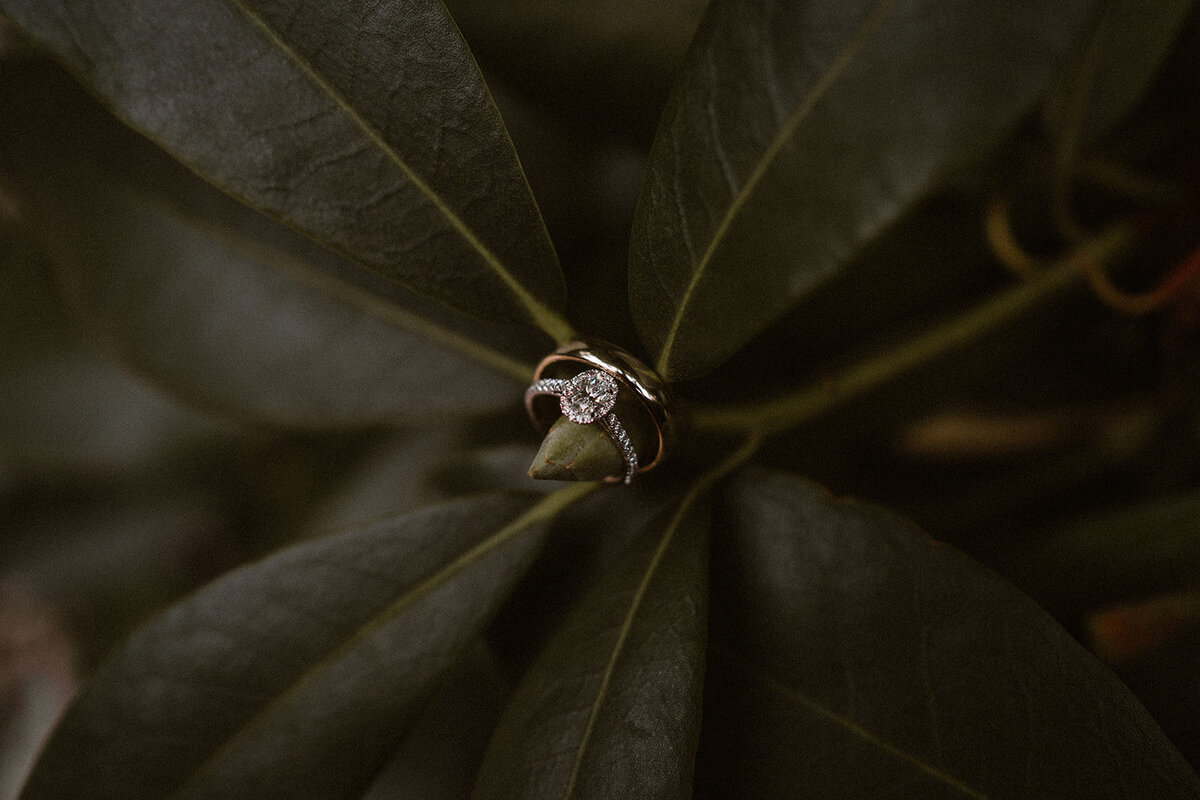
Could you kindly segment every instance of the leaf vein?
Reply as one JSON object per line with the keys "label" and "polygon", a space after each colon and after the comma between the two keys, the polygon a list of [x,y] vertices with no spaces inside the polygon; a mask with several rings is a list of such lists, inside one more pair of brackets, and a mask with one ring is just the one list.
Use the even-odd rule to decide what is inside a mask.
{"label": "leaf vein", "polygon": [[191,789],[197,786],[202,778],[217,765],[225,754],[232,752],[240,741],[267,722],[275,711],[291,697],[322,675],[324,671],[354,649],[356,645],[422,598],[428,595],[456,574],[536,523],[551,518],[568,505],[594,490],[598,484],[583,483],[564,488],[544,498],[502,528],[403,593],[388,605],[359,626],[339,645],[312,665],[281,691],[264,707],[243,724],[170,795],[175,800],[185,797]]}
{"label": "leaf vein", "polygon": [[569,324],[530,293],[512,274],[500,260],[438,192],[419,175],[373,125],[299,53],[283,39],[279,32],[242,0],[229,0],[245,17],[263,32],[265,36],[301,69],[313,84],[334,101],[351,122],[398,167],[410,183],[418,189],[503,283],[524,308],[534,323],[552,338],[561,342],[570,339],[574,333]]}
{"label": "leaf vein", "polygon": [[563,796],[564,800],[570,800],[575,790],[583,760],[602,706],[607,697],[608,689],[615,669],[650,584],[673,538],[684,518],[696,500],[727,474],[750,458],[757,449],[759,442],[758,436],[752,436],[727,459],[699,478],[691,487],[672,516],[648,564],[623,620],[590,711],[581,740],[576,750],[569,779]]}
{"label": "leaf vein", "polygon": [[771,165],[821,99],[843,74],[895,4],[896,0],[879,0],[865,19],[793,111],[760,158],[745,183],[733,198],[699,261],[694,269],[674,314],[656,364],[656,371],[666,379],[670,374],[670,359],[679,330],[692,298],[716,251],[741,210],[755,190]]}
{"label": "leaf vein", "polygon": [[898,759],[908,763],[930,777],[975,800],[990,800],[989,796],[941,769],[875,735],[854,721],[835,712],[809,697],[797,689],[760,670],[755,670],[755,674],[765,685],[786,696],[811,713],[832,723],[866,743],[877,748]]}

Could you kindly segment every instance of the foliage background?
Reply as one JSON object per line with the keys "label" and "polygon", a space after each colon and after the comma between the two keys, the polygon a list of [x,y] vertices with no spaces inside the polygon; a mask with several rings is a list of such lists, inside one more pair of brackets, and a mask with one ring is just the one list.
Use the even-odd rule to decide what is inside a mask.
{"label": "foliage background", "polygon": [[[475,321],[388,281],[229,200],[114,119],[45,53],[6,24],[0,36],[0,255],[3,264],[0,489],[0,793],[14,796],[37,742],[70,694],[139,623],[236,566],[342,528],[372,534],[361,524],[483,490],[544,491],[523,476],[536,447],[519,407],[518,371],[551,347],[546,337],[506,321]],[[762,468],[778,467],[889,506],[1020,587],[1117,672],[1192,767],[1200,762],[1200,584],[1196,319],[1199,299],[1194,281],[1149,315],[1124,316],[1081,289],[1047,298],[1000,328],[768,442],[714,510],[709,626],[707,671],[697,790],[718,794],[828,781],[849,796],[872,796],[890,777],[831,768],[856,752],[827,731],[809,731],[749,689],[729,653],[739,630],[777,624],[767,642],[786,642],[803,616],[772,618],[786,604],[737,570],[747,548],[739,508],[756,507],[755,492],[821,497]],[[1198,20],[1188,4],[1108,3],[1080,34],[1034,103],[1007,124],[963,136],[944,171],[786,314],[768,321],[724,366],[678,385],[683,401],[712,409],[820,383],[1003,292],[1014,283],[984,225],[1003,207],[1020,243],[1048,261],[1079,246],[1063,216],[1063,198],[1089,237],[1115,220],[1136,219],[1141,226],[1116,278],[1130,294],[1153,288],[1196,248]],[[627,299],[628,269],[657,231],[678,242],[669,224],[635,227],[636,207],[659,121],[704,10],[702,3],[612,3],[580,8],[568,3],[448,4],[501,110],[564,272],[567,317],[577,330],[642,349],[644,290]],[[570,649],[557,672],[537,657],[597,584],[617,580],[642,530],[662,526],[703,471],[732,448],[718,435],[637,491],[597,493],[570,508],[511,572],[512,592],[481,635],[449,650],[461,657],[409,705],[412,727],[377,738],[367,796],[466,797],[504,709],[530,692],[529,667],[565,675],[586,655]],[[429,348],[402,331],[409,320],[433,320],[502,354],[483,369],[454,347]],[[1042,687],[1047,707],[1087,708],[1096,697],[1061,694],[1075,673]],[[802,203],[776,198],[775,212],[802,216],[804,203],[845,211],[801,184]],[[937,680],[961,681],[949,706],[989,694],[950,669]],[[847,159],[813,167],[815,178],[851,183]],[[787,651],[812,676],[850,673]],[[462,376],[472,392],[442,391],[427,375]],[[861,662],[889,661],[904,648],[881,641]],[[324,774],[363,784],[349,756]],[[812,759],[758,757],[799,741]],[[1017,655],[1034,676],[1047,672],[1032,644]],[[1119,761],[1148,762],[1126,730]],[[761,531],[793,530],[786,502]],[[920,719],[918,713],[884,692],[893,719]],[[1005,57],[978,47],[963,74]],[[716,81],[736,93],[753,80],[737,71]],[[985,737],[951,744],[967,753],[991,752]],[[937,586],[936,574],[921,555],[911,573]],[[1047,761],[1060,770],[1072,756],[1046,745]],[[729,297],[730,321],[758,309]],[[844,520],[828,546],[835,552],[854,525]],[[705,641],[702,625],[672,655]],[[944,592],[961,599],[984,578]],[[849,577],[866,558],[829,569]],[[995,747],[998,772],[1015,755]],[[1115,780],[1098,772],[1089,779],[1110,790]],[[837,617],[813,600],[808,615]],[[1053,742],[1076,740],[1046,724]],[[1037,723],[1008,719],[1013,734]],[[768,563],[794,539],[767,548]]]}

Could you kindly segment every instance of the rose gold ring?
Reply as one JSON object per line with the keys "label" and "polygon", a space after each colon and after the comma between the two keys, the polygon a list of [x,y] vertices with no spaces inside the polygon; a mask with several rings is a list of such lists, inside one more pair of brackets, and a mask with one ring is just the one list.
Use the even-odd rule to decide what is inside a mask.
{"label": "rose gold ring", "polygon": [[[542,400],[556,396],[559,413],[579,424],[599,424],[621,451],[625,464],[624,475],[606,478],[611,482],[621,481],[628,484],[634,476],[652,469],[662,462],[673,443],[676,431],[673,419],[669,411],[668,392],[662,381],[636,357],[620,348],[606,343],[577,341],[561,347],[538,363],[533,383],[525,392],[525,406],[533,423],[544,432],[557,418],[554,406]],[[617,400],[623,393],[637,399],[638,405],[651,424],[639,427],[654,430],[654,438],[638,450],[614,410]]]}

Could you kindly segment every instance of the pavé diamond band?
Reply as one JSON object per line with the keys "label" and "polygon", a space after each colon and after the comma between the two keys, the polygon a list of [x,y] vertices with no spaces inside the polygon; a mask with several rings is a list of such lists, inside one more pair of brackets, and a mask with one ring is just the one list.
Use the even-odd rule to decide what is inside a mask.
{"label": "pav\u00e9 diamond band", "polygon": [[[543,359],[536,370],[534,383],[525,392],[526,407],[534,424],[547,431],[557,416],[549,403],[540,402],[542,398],[557,397],[557,411],[575,423],[600,425],[621,451],[625,466],[623,476],[611,476],[608,481],[630,483],[635,474],[649,470],[661,462],[674,438],[674,425],[667,408],[667,392],[661,381],[634,356],[614,346],[602,343],[573,342]],[[639,402],[632,407],[642,409],[650,423],[641,422],[640,429],[653,430],[653,441],[646,444],[644,453],[639,454],[626,428],[617,416],[615,407],[623,390]]]}

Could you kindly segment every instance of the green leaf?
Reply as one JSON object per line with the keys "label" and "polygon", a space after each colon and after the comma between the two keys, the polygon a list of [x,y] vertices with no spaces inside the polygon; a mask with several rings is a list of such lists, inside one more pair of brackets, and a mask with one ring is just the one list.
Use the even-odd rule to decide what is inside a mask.
{"label": "green leaf", "polygon": [[1059,150],[1066,150],[1072,158],[1078,149],[1096,141],[1112,130],[1130,111],[1145,91],[1169,52],[1194,5],[1194,0],[1108,0],[1096,23],[1077,54],[1049,91],[1042,109],[1045,121],[1059,142]]}
{"label": "green leaf", "polygon": [[944,177],[992,148],[1039,98],[1058,62],[1076,40],[1096,3],[1092,0],[963,4],[899,0],[774,3],[763,0],[713,0],[659,129],[632,236],[630,256],[630,307],[644,339],[657,354],[656,370],[667,379],[689,379],[711,371],[824,279],[834,274]]}
{"label": "green leaf", "polygon": [[482,641],[470,647],[440,693],[429,704],[422,716],[414,725],[390,761],[381,771],[361,800],[468,800],[475,774],[484,754],[491,731],[498,720],[511,687],[499,669],[494,656]]}
{"label": "green leaf", "polygon": [[27,785],[23,798],[263,798],[356,797],[418,712],[437,681],[486,622],[540,549],[550,517],[590,487],[569,487],[531,507],[525,498],[497,495],[463,499],[300,545],[226,576],[143,629],[99,671],[59,725]]}
{"label": "green leaf", "polygon": [[489,318],[532,321],[557,340],[568,339],[571,330],[556,312],[564,306],[565,292],[557,260],[496,109],[467,48],[441,4],[430,0],[352,1],[331,4],[262,0],[102,0],[84,5],[66,0],[3,0],[0,9],[52,50],[125,120],[219,187],[387,276],[449,304]]}
{"label": "green leaf", "polygon": [[475,800],[570,798],[588,797],[685,798],[690,797],[694,754],[699,728],[707,610],[708,511],[692,507],[693,494],[679,506],[655,517],[566,619],[520,683],[494,735],[472,795]]}
{"label": "green leaf", "polygon": [[61,279],[70,304],[123,358],[185,396],[236,414],[307,427],[355,426],[420,417],[472,414],[518,406],[521,385],[531,374],[524,365],[377,296],[314,269],[283,252],[245,239],[235,232],[188,219],[147,198],[128,194],[106,197],[96,193],[91,200],[96,216],[80,221],[58,243]]}
{"label": "green leaf", "polygon": [[178,478],[166,488],[142,480],[128,499],[106,496],[79,507],[58,497],[7,522],[0,544],[0,585],[21,585],[52,604],[56,616],[70,632],[78,674],[86,674],[114,643],[128,635],[135,625],[196,588],[219,565],[228,564],[232,554],[242,554],[257,532],[231,522],[228,508],[213,498],[212,488],[186,484]]}
{"label": "green leaf", "polygon": [[77,346],[32,362],[13,364],[0,362],[0,485],[8,477],[49,477],[57,481],[69,476],[86,476],[91,480],[158,463],[185,450],[235,440],[239,430],[182,408],[86,347]]}
{"label": "green leaf", "polygon": [[119,357],[181,395],[233,414],[310,427],[361,425],[429,415],[460,415],[512,407],[533,369],[493,349],[498,327],[472,320],[377,279],[364,286],[350,283],[366,273],[224,197],[106,116],[56,70],[44,69],[0,81],[0,175],[24,199],[30,226],[57,257],[58,277],[76,317]]}
{"label": "green leaf", "polygon": [[713,637],[717,644],[709,674],[722,693],[707,695],[697,783],[706,796],[725,798],[791,796],[800,785],[813,797],[988,797],[1195,798],[1200,782],[1132,695],[1028,598],[961,553],[931,540],[905,520],[866,504],[832,499],[820,486],[784,474],[750,470],[730,490],[725,511],[728,538],[714,556],[714,604]]}
{"label": "green leaf", "polygon": [[[375,441],[371,453],[343,476],[337,487],[312,507],[302,535],[310,536],[362,524],[370,520],[395,515],[471,492],[453,491],[439,480],[440,472],[468,457],[469,432],[461,426],[439,424],[398,431],[384,438],[371,434]],[[517,490],[528,492],[529,484],[527,478]],[[474,492],[485,491],[477,485]],[[487,490],[496,491],[498,487],[490,486]]]}

